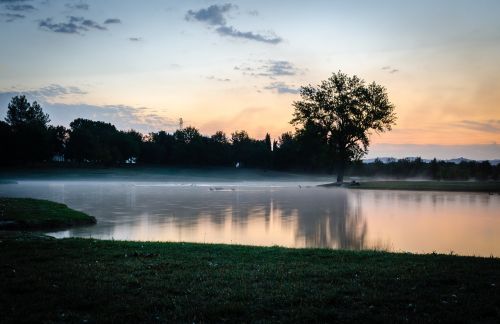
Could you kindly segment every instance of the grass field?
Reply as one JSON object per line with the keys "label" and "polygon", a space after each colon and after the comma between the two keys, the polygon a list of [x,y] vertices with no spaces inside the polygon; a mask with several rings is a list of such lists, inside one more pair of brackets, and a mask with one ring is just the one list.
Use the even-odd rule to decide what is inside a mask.
{"label": "grass field", "polygon": [[[360,181],[359,184],[353,185],[348,183],[343,186],[353,189],[367,189],[390,190],[405,190],[428,191],[448,191],[473,192],[500,193],[500,181],[476,181],[478,182],[470,181]],[[326,187],[339,187],[335,182],[330,184],[320,185]]]}
{"label": "grass field", "polygon": [[37,229],[50,228],[67,227],[77,225],[91,224],[96,222],[95,218],[69,208],[65,205],[45,200],[32,199],[28,198],[0,198],[0,228],[25,229]]}
{"label": "grass field", "polygon": [[479,322],[492,323],[500,321],[500,260],[496,258],[480,258],[443,255],[418,255],[365,251],[339,251],[324,249],[294,249],[202,244],[118,242],[83,239],[45,240],[13,237],[0,241],[0,314],[4,323],[23,321],[30,322],[206,322],[287,322],[291,321],[390,322]]}
{"label": "grass field", "polygon": [[[77,239],[58,240],[32,232],[0,231],[0,323],[86,323],[109,322],[137,323],[180,322],[337,322],[349,323],[370,322],[447,322],[451,323],[472,322],[496,323],[500,321],[500,259],[429,254],[421,255],[367,251],[353,251],[322,249],[292,249],[272,247],[179,243],[150,243]],[[87,218],[61,204],[29,199],[2,199],[2,210],[13,219],[32,222],[57,226]]]}

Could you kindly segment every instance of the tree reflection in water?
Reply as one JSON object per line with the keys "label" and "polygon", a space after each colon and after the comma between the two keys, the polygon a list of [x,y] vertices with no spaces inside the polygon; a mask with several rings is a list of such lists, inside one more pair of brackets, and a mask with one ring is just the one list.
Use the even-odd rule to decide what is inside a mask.
{"label": "tree reflection in water", "polygon": [[92,227],[73,229],[60,234],[66,236],[89,236],[101,238],[173,241],[181,240],[203,242],[207,240],[217,242],[265,245],[274,244],[292,246],[325,247],[359,249],[366,247],[367,223],[362,215],[359,197],[342,189],[302,188],[291,186],[278,188],[274,187],[237,186],[228,184],[217,187],[184,185],[178,186],[155,184],[140,184],[113,182],[68,182],[62,183],[40,182],[11,187],[9,194],[20,195],[48,199],[65,203],[72,207],[96,216],[98,224]]}

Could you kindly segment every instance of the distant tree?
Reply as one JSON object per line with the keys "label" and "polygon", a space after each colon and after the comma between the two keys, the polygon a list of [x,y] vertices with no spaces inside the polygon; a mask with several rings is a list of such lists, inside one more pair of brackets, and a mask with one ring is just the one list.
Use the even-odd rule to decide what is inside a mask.
{"label": "distant tree", "polygon": [[294,136],[291,132],[287,132],[282,134],[274,144],[274,148],[273,152],[274,156],[274,167],[279,170],[296,168],[298,166],[299,154],[299,149],[298,144]]}
{"label": "distant tree", "polygon": [[228,144],[229,143],[228,139],[226,135],[223,131],[218,131],[213,135],[211,137],[212,141],[216,143],[224,144]]}
{"label": "distant tree", "polygon": [[199,130],[191,126],[190,126],[177,130],[173,135],[175,140],[173,154],[173,163],[179,165],[200,165],[204,163],[203,158],[206,147],[204,144],[204,139]]}
{"label": "distant tree", "polygon": [[331,157],[332,153],[330,148],[326,140],[325,130],[321,127],[312,123],[306,123],[302,129],[297,130],[294,138],[296,140],[298,148],[298,160],[303,170],[310,171],[332,171],[333,165]]}
{"label": "distant tree", "polygon": [[242,131],[235,131],[235,132],[231,134],[231,141],[233,145],[237,144],[236,145],[244,143],[250,141],[250,138],[248,134],[245,130],[240,130]]}
{"label": "distant tree", "polygon": [[49,135],[47,125],[50,120],[48,114],[44,113],[41,107],[37,102],[29,103],[25,96],[14,96],[8,105],[6,121],[10,127],[12,134],[11,138],[12,140],[10,153],[12,159],[21,162],[36,162],[45,160],[50,158],[51,150]]}
{"label": "distant tree", "polygon": [[13,140],[13,136],[11,128],[9,124],[3,121],[0,121],[0,150],[2,157],[0,160],[0,164],[7,164],[11,163],[13,159],[12,152]]}
{"label": "distant tree", "polygon": [[300,93],[302,100],[293,103],[295,110],[291,124],[298,126],[303,126],[310,123],[323,130],[320,133],[332,149],[332,157],[337,163],[337,182],[342,182],[346,165],[349,161],[360,158],[367,153],[371,131],[380,132],[390,130],[396,119],[394,112],[394,106],[389,100],[385,88],[374,83],[368,84],[356,76],[350,77],[339,71],[315,87],[310,85],[301,88]]}
{"label": "distant tree", "polygon": [[270,135],[269,133],[266,133],[265,140],[264,139],[266,148],[268,151],[272,151],[272,145]]}
{"label": "distant tree", "polygon": [[45,128],[50,120],[49,115],[44,113],[40,105],[35,101],[31,105],[28,101],[24,95],[13,97],[8,105],[7,116],[5,120],[13,129],[29,124],[39,124]]}
{"label": "distant tree", "polygon": [[174,134],[176,141],[186,144],[188,144],[195,141],[200,139],[201,137],[199,130],[194,127],[190,126],[177,130]]}
{"label": "distant tree", "polygon": [[49,140],[50,150],[52,154],[59,155],[64,155],[67,141],[69,136],[68,130],[63,126],[52,126],[48,126]]}
{"label": "distant tree", "polygon": [[95,121],[79,118],[70,123],[71,129],[66,151],[69,158],[81,162],[89,162],[101,164],[109,164],[122,163],[132,156],[136,156],[138,147],[134,142],[134,135],[131,136],[125,132],[120,132],[112,124],[99,121]]}
{"label": "distant tree", "polygon": [[168,134],[164,131],[160,131],[155,133],[151,133],[147,135],[142,143],[141,148],[140,162],[148,163],[152,163],[167,164],[171,162],[172,158],[172,153],[175,140],[173,135]]}

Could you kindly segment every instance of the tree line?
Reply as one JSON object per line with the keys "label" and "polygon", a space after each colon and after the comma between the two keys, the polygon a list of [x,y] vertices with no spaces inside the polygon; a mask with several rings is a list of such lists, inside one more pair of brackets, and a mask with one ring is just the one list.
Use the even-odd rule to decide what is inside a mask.
{"label": "tree line", "polygon": [[[268,133],[263,140],[251,138],[246,131],[236,131],[228,135],[221,130],[210,136],[202,135],[199,130],[191,126],[179,129],[171,133],[161,131],[143,134],[133,130],[126,131],[120,130],[110,123],[79,118],[71,122],[69,127],[49,125],[50,119],[37,102],[30,103],[24,96],[17,96],[12,98],[8,106],[6,121],[0,121],[0,135],[1,165],[38,165],[42,163],[55,163],[77,165],[91,165],[114,166],[129,163],[201,167],[235,167],[237,163],[242,167],[259,168],[287,171],[320,172],[335,173],[337,166],[331,156],[335,154],[324,136],[320,134],[323,130],[312,123],[306,123],[303,128],[282,134],[277,140],[273,141]],[[369,164],[353,161],[348,164],[345,174],[358,176],[421,177],[436,179],[499,179],[500,165],[493,166],[488,162],[463,162],[459,164],[434,160],[428,164],[418,158],[411,161],[406,159],[385,163],[378,161]]]}

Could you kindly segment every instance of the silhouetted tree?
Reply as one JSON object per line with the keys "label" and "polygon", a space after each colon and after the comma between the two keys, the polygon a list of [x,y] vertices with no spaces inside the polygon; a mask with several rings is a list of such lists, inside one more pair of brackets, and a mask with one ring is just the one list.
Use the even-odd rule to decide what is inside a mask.
{"label": "silhouetted tree", "polygon": [[54,126],[50,125],[48,128],[49,138],[50,151],[52,155],[64,156],[66,147],[67,141],[69,137],[69,131],[63,126]]}
{"label": "silhouetted tree", "polygon": [[0,164],[8,164],[12,162],[13,158],[13,136],[11,128],[9,124],[3,121],[0,121],[0,151],[2,156],[0,159]]}
{"label": "silhouetted tree", "polygon": [[71,129],[66,151],[69,158],[76,161],[83,162],[89,162],[101,164],[109,164],[122,163],[132,157],[136,157],[139,154],[140,144],[135,141],[139,139],[136,132],[128,132],[118,131],[112,124],[99,121],[95,121],[79,118],[70,123]]}
{"label": "silhouetted tree", "polygon": [[358,159],[367,153],[370,131],[383,132],[390,129],[395,122],[394,106],[389,100],[385,88],[374,83],[367,84],[356,76],[350,77],[341,72],[333,73],[331,77],[324,81],[316,87],[310,85],[301,88],[300,93],[302,100],[293,103],[295,110],[291,124],[300,125],[311,124],[323,130],[321,134],[332,149],[332,159],[337,160],[337,182],[342,182],[346,164],[353,159]]}
{"label": "silhouetted tree", "polygon": [[49,115],[44,113],[40,105],[35,101],[31,105],[28,101],[24,95],[13,97],[8,105],[7,116],[4,120],[14,129],[25,126],[27,124],[38,124],[44,127],[47,127],[47,125],[50,120]]}
{"label": "silhouetted tree", "polygon": [[48,114],[44,113],[41,107],[36,101],[30,104],[25,96],[14,96],[8,105],[6,121],[10,127],[12,144],[10,151],[13,160],[21,162],[29,162],[42,161],[50,158],[50,140],[47,125],[50,120]]}

